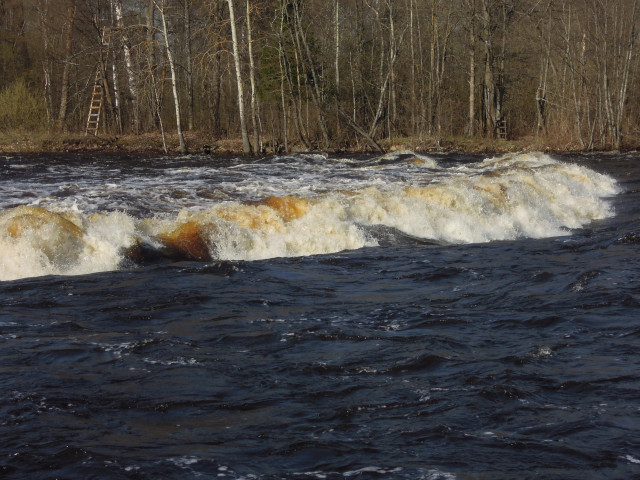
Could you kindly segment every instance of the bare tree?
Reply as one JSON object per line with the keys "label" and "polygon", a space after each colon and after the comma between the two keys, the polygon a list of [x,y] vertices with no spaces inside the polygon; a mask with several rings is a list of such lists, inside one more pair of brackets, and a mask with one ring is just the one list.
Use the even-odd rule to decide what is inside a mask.
{"label": "bare tree", "polygon": [[340,116],[339,112],[340,106],[340,9],[339,0],[335,0],[334,7],[334,19],[335,23],[334,27],[335,49],[335,61],[334,65],[335,71],[335,91],[336,113],[336,126],[339,137],[340,133]]}
{"label": "bare tree", "polygon": [[307,72],[312,77],[312,85],[310,89],[312,99],[316,108],[319,125],[323,138],[325,148],[328,148],[330,141],[327,126],[323,96],[320,88],[321,82],[318,75],[316,64],[307,40],[307,36],[303,27],[302,16],[298,3],[294,2],[294,16],[293,20],[296,44],[301,57],[307,59],[302,65],[306,64]]}
{"label": "bare tree", "polygon": [[112,4],[114,11],[117,26],[121,33],[122,37],[122,47],[124,55],[129,90],[132,104],[133,122],[133,132],[138,133],[140,128],[139,115],[139,103],[138,84],[135,69],[132,58],[130,41],[124,24],[122,0],[112,0]]}
{"label": "bare tree", "polygon": [[175,110],[177,132],[178,134],[180,153],[187,153],[187,148],[181,125],[181,116],[180,105],[177,86],[177,79],[175,65],[172,50],[170,46],[166,15],[166,11],[165,0],[160,0],[160,4],[155,0],[154,3],[159,12],[162,25],[162,30],[164,37],[166,53],[170,68],[171,74],[171,79]]}
{"label": "bare tree", "polygon": [[468,101],[468,111],[466,133],[467,136],[473,136],[475,133],[475,110],[476,74],[476,7],[476,0],[466,0],[467,15],[468,23],[468,41],[467,46],[469,59],[468,82],[469,86]]}
{"label": "bare tree", "polygon": [[184,37],[186,61],[185,69],[187,88],[188,101],[187,102],[187,114],[188,130],[194,130],[194,100],[193,63],[192,57],[191,20],[191,0],[184,0]]}
{"label": "bare tree", "polygon": [[233,0],[227,0],[229,9],[231,31],[232,35],[233,53],[235,66],[238,103],[238,107],[240,119],[243,150],[245,154],[252,154],[252,147],[249,141],[244,110],[244,95],[239,51],[234,8],[234,4]]}
{"label": "bare tree", "polygon": [[66,125],[69,88],[69,74],[72,57],[73,47],[73,40],[74,24],[76,13],[76,0],[71,0],[67,8],[67,19],[66,42],[66,46],[65,51],[66,57],[63,69],[61,84],[60,109],[59,108],[58,125],[59,129],[67,129]]}
{"label": "bare tree", "polygon": [[593,0],[593,31],[596,36],[594,44],[596,48],[596,60],[600,77],[600,89],[602,116],[605,120],[602,137],[607,132],[612,146],[616,149],[620,148],[622,141],[622,121],[624,114],[629,81],[629,75],[637,34],[637,0],[633,0],[630,5],[623,5],[619,2],[606,0],[602,1]]}
{"label": "bare tree", "polygon": [[247,35],[249,66],[249,70],[251,93],[251,115],[254,139],[254,144],[257,151],[261,151],[262,149],[260,131],[258,123],[258,104],[256,86],[256,80],[252,41],[251,16],[251,8],[250,1],[246,0],[246,15]]}

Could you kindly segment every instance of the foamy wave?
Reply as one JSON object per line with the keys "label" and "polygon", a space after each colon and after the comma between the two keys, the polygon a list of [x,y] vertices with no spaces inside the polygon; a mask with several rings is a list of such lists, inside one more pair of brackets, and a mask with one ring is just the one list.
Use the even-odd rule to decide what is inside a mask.
{"label": "foamy wave", "polygon": [[386,225],[417,237],[453,243],[466,243],[513,239],[524,237],[537,238],[568,234],[567,229],[578,228],[593,220],[604,218],[613,214],[607,198],[619,192],[614,179],[579,166],[557,162],[545,155],[526,154],[505,156],[458,169],[459,174],[436,177],[430,183],[405,186],[390,192],[373,188],[364,190],[350,203],[350,215],[361,223]]}
{"label": "foamy wave", "polygon": [[[385,227],[413,237],[448,243],[465,243],[565,235],[571,230],[613,214],[608,198],[619,191],[614,179],[578,165],[558,162],[545,154],[507,154],[474,164],[439,170],[435,173],[385,183],[377,176],[366,186],[359,177],[351,189],[344,189],[345,183],[339,182],[340,189],[278,197],[266,196],[257,201],[228,201],[182,209],[178,214],[163,217],[135,218],[121,212],[84,214],[74,208],[63,211],[25,206],[0,211],[0,280],[53,274],[74,275],[117,269],[125,259],[136,263],[161,260],[250,260],[331,253],[378,245],[372,227]],[[381,159],[387,161],[414,162],[415,153],[399,152]],[[419,160],[434,169],[438,164],[425,157]]]}
{"label": "foamy wave", "polygon": [[0,212],[0,280],[9,280],[21,278],[56,274],[69,275],[76,275],[116,269],[122,260],[122,250],[135,242],[133,219],[122,213],[114,213],[84,217],[78,212],[57,213],[43,208],[22,206]]}

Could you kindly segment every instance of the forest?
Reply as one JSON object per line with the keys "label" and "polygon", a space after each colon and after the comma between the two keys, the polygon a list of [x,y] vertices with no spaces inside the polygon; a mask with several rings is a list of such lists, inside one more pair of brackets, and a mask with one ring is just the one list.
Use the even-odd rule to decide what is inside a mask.
{"label": "forest", "polygon": [[113,136],[155,134],[178,139],[180,151],[187,151],[186,132],[196,132],[212,141],[229,138],[241,139],[243,153],[349,149],[380,150],[405,142],[437,149],[452,138],[488,139],[496,142],[528,137],[567,151],[636,148],[640,143],[640,57],[638,53],[638,0],[0,0],[0,132],[11,132]]}

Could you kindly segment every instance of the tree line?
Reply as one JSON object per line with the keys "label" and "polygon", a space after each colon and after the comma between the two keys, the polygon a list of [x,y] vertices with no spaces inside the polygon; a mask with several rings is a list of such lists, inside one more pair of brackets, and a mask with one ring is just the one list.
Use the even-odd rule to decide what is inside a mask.
{"label": "tree line", "polygon": [[381,142],[409,138],[437,146],[449,136],[500,138],[538,137],[581,149],[619,148],[640,136],[639,56],[637,50],[639,7],[635,0],[0,0],[0,129],[11,129],[85,132],[95,83],[104,87],[99,132],[111,135],[176,132],[185,151],[184,130],[207,132],[212,138],[241,137],[244,152],[287,151],[295,146],[310,149],[337,149],[355,145],[381,151]]}

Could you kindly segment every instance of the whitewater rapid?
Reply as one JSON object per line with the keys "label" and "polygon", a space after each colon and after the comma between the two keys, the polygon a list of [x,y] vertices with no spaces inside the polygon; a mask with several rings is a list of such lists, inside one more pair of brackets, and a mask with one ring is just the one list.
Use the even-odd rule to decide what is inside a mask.
{"label": "whitewater rapid", "polygon": [[446,162],[411,152],[400,152],[369,159],[340,159],[314,153],[255,160],[238,159],[218,165],[215,158],[165,160],[161,158],[97,165],[94,160],[78,161],[69,167],[61,160],[31,172],[28,158],[8,157],[3,160],[10,177],[0,183],[0,281],[47,275],[76,275],[120,269],[155,261],[257,260],[270,258],[326,254],[380,245],[382,237],[386,243],[410,238],[452,244],[560,236],[594,221],[614,215],[609,199],[620,191],[614,179],[574,163],[561,162],[541,152],[502,155],[474,163]]}

